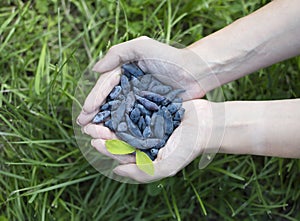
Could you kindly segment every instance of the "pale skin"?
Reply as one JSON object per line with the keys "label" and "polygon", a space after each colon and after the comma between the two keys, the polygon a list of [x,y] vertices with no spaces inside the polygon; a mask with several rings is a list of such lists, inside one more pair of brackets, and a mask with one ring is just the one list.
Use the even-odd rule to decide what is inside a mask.
{"label": "pale skin", "polygon": [[[300,0],[275,0],[257,11],[206,37],[183,49],[177,49],[145,37],[138,38],[115,46],[95,65],[94,70],[100,73],[108,72],[102,75],[84,103],[83,109],[77,120],[82,127],[84,132],[93,137],[92,145],[100,152],[117,160],[123,164],[113,169],[116,174],[129,177],[140,182],[150,182],[168,176],[172,176],[201,154],[204,148],[217,148],[207,145],[211,130],[224,130],[224,122],[211,114],[213,110],[217,111],[225,107],[225,131],[219,143],[213,145],[220,145],[219,152],[233,154],[246,154],[295,158],[300,158],[300,99],[273,101],[240,101],[220,103],[214,103],[199,99],[207,92],[221,85],[249,74],[259,69],[300,54]],[[154,74],[158,79],[175,87],[181,87],[187,90],[183,97],[185,101],[184,106],[187,110],[183,122],[170,138],[165,147],[160,150],[157,158],[154,162],[155,172],[154,176],[147,175],[138,169],[132,156],[113,156],[106,151],[105,140],[117,138],[114,134],[101,125],[93,125],[89,123],[97,112],[98,108],[113,87],[119,82],[120,66],[124,63],[138,59],[142,69]],[[161,60],[167,61],[171,64],[177,64],[181,69],[168,64],[162,68]],[[169,79],[179,79],[180,84]]]}

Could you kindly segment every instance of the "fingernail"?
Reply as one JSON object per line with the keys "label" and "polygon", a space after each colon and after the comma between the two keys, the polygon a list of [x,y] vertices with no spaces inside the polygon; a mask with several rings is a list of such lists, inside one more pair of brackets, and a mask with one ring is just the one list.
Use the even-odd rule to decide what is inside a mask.
{"label": "fingernail", "polygon": [[97,72],[99,72],[99,65],[101,68],[101,62],[99,61],[93,66],[92,71]]}
{"label": "fingernail", "polygon": [[79,121],[79,116],[76,120],[76,124],[80,126],[82,126],[80,122]]}
{"label": "fingernail", "polygon": [[97,72],[95,65],[92,69],[92,71]]}
{"label": "fingernail", "polygon": [[88,135],[90,135],[89,132],[89,128],[88,127],[90,126],[86,126],[84,127],[83,128],[83,132]]}
{"label": "fingernail", "polygon": [[92,139],[91,142],[91,144],[94,148],[95,146],[95,139]]}

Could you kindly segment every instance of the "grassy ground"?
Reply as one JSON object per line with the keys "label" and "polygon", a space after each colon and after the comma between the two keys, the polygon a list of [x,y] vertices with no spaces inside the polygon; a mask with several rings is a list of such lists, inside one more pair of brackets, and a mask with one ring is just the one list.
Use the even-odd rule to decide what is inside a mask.
{"label": "grassy ground", "polygon": [[[146,185],[132,185],[115,182],[98,173],[83,157],[74,139],[71,116],[73,96],[78,79],[91,61],[106,51],[110,46],[141,35],[147,35],[153,38],[160,38],[188,44],[225,26],[240,17],[248,14],[267,3],[259,0],[247,1],[218,0],[180,1],[106,1],[60,0],[15,1],[5,0],[0,3],[0,160],[0,221],[9,220],[176,220],[300,220],[300,160],[247,156],[218,155],[206,169],[199,171],[197,159],[174,177]],[[300,96],[300,57],[267,68],[223,87],[226,100],[260,100],[294,98]]]}

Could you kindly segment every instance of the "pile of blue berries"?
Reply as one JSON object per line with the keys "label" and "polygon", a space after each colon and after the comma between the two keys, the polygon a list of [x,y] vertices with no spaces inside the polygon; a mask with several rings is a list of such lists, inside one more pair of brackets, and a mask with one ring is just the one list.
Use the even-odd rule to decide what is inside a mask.
{"label": "pile of blue berries", "polygon": [[168,85],[164,85],[150,74],[146,74],[138,67],[136,63],[123,64],[121,79],[119,85],[115,86],[106,99],[106,102],[100,106],[100,110],[94,117],[92,122],[96,124],[102,123],[116,134],[118,138],[143,151],[154,161],[160,148],[164,146],[175,129],[180,123],[185,111],[182,107],[182,99],[177,96],[185,91],[181,89],[174,89]]}

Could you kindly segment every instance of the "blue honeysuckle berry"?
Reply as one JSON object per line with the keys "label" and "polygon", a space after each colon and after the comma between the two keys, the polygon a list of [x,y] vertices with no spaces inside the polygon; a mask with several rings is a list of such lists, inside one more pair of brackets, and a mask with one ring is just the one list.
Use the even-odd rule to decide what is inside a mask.
{"label": "blue honeysuckle berry", "polygon": [[116,127],[115,129],[113,126],[112,120],[109,120],[104,122],[104,126],[108,127],[110,130],[115,131]]}
{"label": "blue honeysuckle berry", "polygon": [[146,126],[145,120],[143,116],[141,116],[138,122],[138,126],[141,131],[145,131],[144,130]]}
{"label": "blue honeysuckle berry", "polygon": [[159,149],[155,148],[151,148],[150,150],[150,154],[154,157],[156,157],[158,153]]}
{"label": "blue honeysuckle berry", "polygon": [[117,85],[119,86],[115,86],[109,95],[110,100],[111,99],[114,99],[120,94],[122,90],[121,86]]}
{"label": "blue honeysuckle berry", "polygon": [[180,108],[175,114],[173,120],[176,121],[181,121],[181,120],[183,117],[185,110],[182,108]]}
{"label": "blue honeysuckle berry", "polygon": [[104,120],[108,118],[110,116],[111,112],[106,110],[107,111],[103,111],[96,114],[92,121],[94,123],[98,124],[104,122]]}
{"label": "blue honeysuckle berry", "polygon": [[148,138],[151,137],[152,133],[150,126],[146,126],[143,132],[143,136],[144,138]]}
{"label": "blue honeysuckle berry", "polygon": [[135,107],[131,112],[130,115],[130,119],[135,123],[137,123],[139,120],[141,116],[141,110],[140,112],[139,108]]}
{"label": "blue honeysuckle berry", "polygon": [[126,64],[123,64],[121,68],[126,72],[133,76],[137,78],[143,76],[144,74],[144,72],[134,63],[130,63]]}

